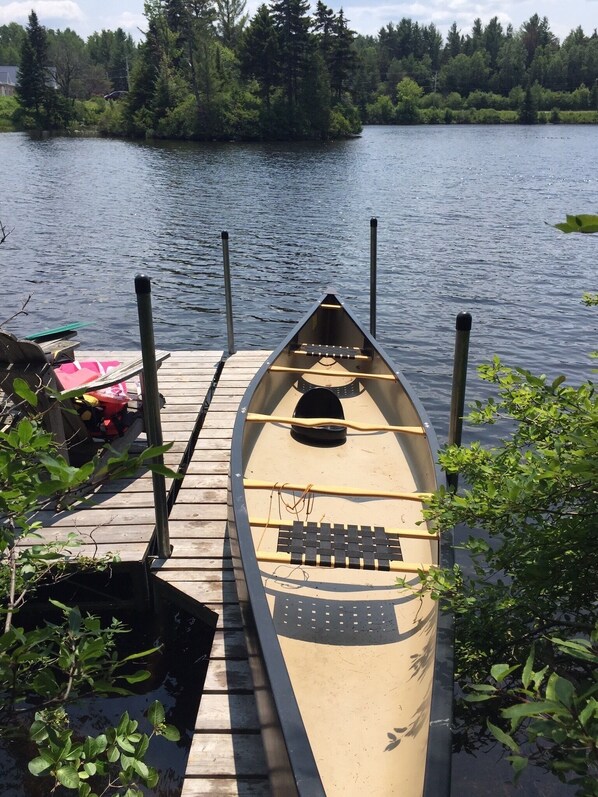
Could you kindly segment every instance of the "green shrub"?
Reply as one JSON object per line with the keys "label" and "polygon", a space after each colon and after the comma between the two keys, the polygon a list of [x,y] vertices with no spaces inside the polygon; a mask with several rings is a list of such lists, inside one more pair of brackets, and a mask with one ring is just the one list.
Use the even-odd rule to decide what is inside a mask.
{"label": "green shrub", "polygon": [[14,122],[14,114],[18,107],[18,103],[15,97],[8,97],[0,96],[0,131],[5,132],[11,131],[15,129]]}

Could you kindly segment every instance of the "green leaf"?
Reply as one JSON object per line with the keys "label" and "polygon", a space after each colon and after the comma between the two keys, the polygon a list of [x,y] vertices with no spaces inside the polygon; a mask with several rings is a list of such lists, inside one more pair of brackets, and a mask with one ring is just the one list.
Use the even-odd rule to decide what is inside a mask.
{"label": "green leaf", "polygon": [[147,786],[152,789],[155,789],[159,781],[159,772],[155,769],[150,767],[149,777],[147,779]]}
{"label": "green leaf", "polygon": [[56,773],[57,781],[66,788],[71,790],[78,789],[80,784],[80,779],[77,770],[70,766],[63,766],[58,769]]}
{"label": "green leaf", "polygon": [[164,722],[165,718],[165,713],[164,709],[162,705],[159,701],[154,701],[149,708],[147,714],[148,719],[154,727]]}
{"label": "green leaf", "polygon": [[133,768],[143,779],[147,779],[149,776],[149,769],[147,765],[142,761],[135,759],[133,762]]}
{"label": "green leaf", "polygon": [[28,443],[31,439],[34,433],[35,428],[29,419],[25,418],[19,422],[18,427],[18,432],[19,440],[24,444]]}
{"label": "green leaf", "polygon": [[26,381],[19,377],[17,377],[13,382],[13,389],[15,393],[33,407],[37,407],[38,403],[38,395],[31,389]]}
{"label": "green leaf", "polygon": [[37,777],[44,775],[49,773],[52,767],[50,763],[40,756],[33,759],[28,763],[28,768],[31,774]]}
{"label": "green leaf", "polygon": [[503,717],[513,719],[519,719],[527,717],[539,716],[544,713],[559,713],[563,710],[559,704],[552,701],[538,701],[536,702],[522,703],[511,706],[502,710],[501,713]]}
{"label": "green leaf", "polygon": [[521,756],[517,755],[513,755],[508,757],[514,771],[514,779],[516,784],[521,774],[528,764],[528,758]]}
{"label": "green leaf", "polygon": [[143,734],[138,744],[137,745],[135,754],[137,758],[142,759],[145,755],[149,747],[149,737],[145,734]]}
{"label": "green leaf", "polygon": [[532,677],[534,660],[535,654],[535,650],[533,646],[526,661],[522,674],[522,682],[524,689],[528,690]]}
{"label": "green leaf", "polygon": [[463,697],[463,700],[468,703],[473,703],[484,702],[492,699],[497,695],[493,694],[470,694]]}
{"label": "green leaf", "polygon": [[555,700],[570,708],[575,694],[575,689],[572,683],[566,679],[559,676],[555,673],[552,673],[548,681],[546,689],[546,696],[548,700]]}
{"label": "green leaf", "polygon": [[122,659],[122,663],[146,657],[152,654],[161,650],[161,646],[157,646],[143,651],[131,654]]}
{"label": "green leaf", "polygon": [[493,724],[487,719],[487,725],[489,729],[498,741],[507,747],[514,752],[517,753],[519,752],[519,748],[513,738],[507,734],[501,729]]}
{"label": "green leaf", "polygon": [[590,214],[579,214],[575,216],[575,221],[578,226],[582,228],[585,228],[594,226],[598,227],[598,215]]}
{"label": "green leaf", "polygon": [[586,727],[592,718],[598,716],[598,702],[592,698],[588,702],[579,715],[579,720],[582,726]]}
{"label": "green leaf", "polygon": [[134,746],[128,738],[120,736],[117,736],[117,743],[121,750],[127,753],[134,754],[135,750]]}
{"label": "green leaf", "polygon": [[129,683],[134,683],[141,682],[147,680],[151,676],[151,672],[147,670],[139,670],[132,674],[123,677]]}
{"label": "green leaf", "polygon": [[180,740],[181,736],[179,730],[175,726],[167,724],[163,726],[161,730],[161,734],[168,740],[172,742],[176,742]]}
{"label": "green leaf", "polygon": [[565,652],[574,657],[587,661],[596,662],[598,665],[598,656],[592,650],[592,646],[590,641],[584,639],[562,640],[558,638],[551,638],[551,642],[564,652]]}
{"label": "green leaf", "polygon": [[48,731],[46,723],[42,721],[36,720],[31,725],[29,733],[31,740],[38,743],[48,738]]}
{"label": "green leaf", "polygon": [[554,225],[555,228],[567,234],[575,232],[577,228],[573,227],[566,223],[558,223]]}
{"label": "green leaf", "polygon": [[507,676],[513,672],[518,669],[519,665],[510,666],[506,664],[495,664],[491,669],[491,674],[494,679],[498,682],[502,682]]}
{"label": "green leaf", "polygon": [[120,763],[122,768],[125,772],[130,769],[132,769],[134,764],[136,760],[133,756],[129,756],[124,753],[120,755]]}

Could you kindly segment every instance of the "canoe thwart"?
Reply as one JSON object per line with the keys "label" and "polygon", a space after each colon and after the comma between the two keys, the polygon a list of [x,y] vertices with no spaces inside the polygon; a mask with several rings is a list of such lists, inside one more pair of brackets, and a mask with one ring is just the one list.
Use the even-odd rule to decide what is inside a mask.
{"label": "canoe thwart", "polygon": [[[415,573],[421,570],[425,572],[430,570],[431,565],[426,563],[409,563],[401,561],[392,562],[388,563],[388,567],[378,567],[377,564],[372,568],[365,568],[362,560],[360,560],[360,564],[356,566],[347,564],[347,560],[339,560],[332,555],[331,562],[327,566],[336,568],[343,567],[343,568],[352,567],[358,569],[363,569],[386,570],[392,572],[402,572]],[[270,551],[263,551],[257,550],[256,555],[258,562],[267,562],[275,564],[294,564],[298,566],[313,565],[318,566],[322,566],[321,556],[317,554],[315,563],[306,561],[306,556],[302,554],[301,561],[293,563],[291,560],[291,554],[287,553]]]}
{"label": "canoe thwart", "polygon": [[299,491],[304,494],[315,493],[330,495],[340,495],[357,497],[392,498],[403,500],[422,501],[427,501],[432,497],[432,493],[391,491],[376,489],[366,489],[348,486],[341,486],[310,484],[302,484],[287,482],[276,482],[248,479],[244,479],[244,489],[266,489],[281,492],[286,491],[295,492]]}
{"label": "canoe thwart", "polygon": [[383,374],[342,370],[333,370],[325,368],[310,368],[306,369],[284,366],[272,365],[269,369],[270,372],[276,372],[295,373],[303,376],[312,375],[324,376],[342,378],[346,378],[350,377],[360,379],[370,379],[392,381],[397,381],[396,377],[392,374]]}
{"label": "canoe thwart", "polygon": [[379,424],[369,424],[346,419],[318,417],[310,418],[304,418],[269,415],[265,415],[257,413],[248,413],[246,418],[247,422],[290,424],[305,427],[314,427],[330,425],[344,426],[352,430],[368,432],[387,432],[423,435],[427,432],[421,427],[417,426],[399,426]]}
{"label": "canoe thwart", "polygon": [[[385,534],[414,539],[428,539],[434,541],[438,539],[438,532],[429,532],[424,529],[406,529],[405,528],[384,528]],[[296,521],[266,518],[249,517],[249,525],[252,527],[283,528],[292,527]],[[347,524],[331,524],[333,525],[348,528]],[[314,522],[317,527],[322,524]]]}
{"label": "canoe thwart", "polygon": [[364,350],[357,347],[351,347],[334,345],[303,343],[297,348],[291,348],[291,354],[310,356],[321,358],[348,359],[353,359],[368,360],[373,358]]}

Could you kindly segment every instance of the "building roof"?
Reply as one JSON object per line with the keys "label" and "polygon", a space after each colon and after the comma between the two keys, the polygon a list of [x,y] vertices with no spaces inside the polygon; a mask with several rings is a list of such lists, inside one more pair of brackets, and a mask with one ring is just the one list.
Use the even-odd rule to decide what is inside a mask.
{"label": "building roof", "polygon": [[18,72],[18,66],[4,65],[0,65],[0,83],[10,85],[16,85],[17,76]]}

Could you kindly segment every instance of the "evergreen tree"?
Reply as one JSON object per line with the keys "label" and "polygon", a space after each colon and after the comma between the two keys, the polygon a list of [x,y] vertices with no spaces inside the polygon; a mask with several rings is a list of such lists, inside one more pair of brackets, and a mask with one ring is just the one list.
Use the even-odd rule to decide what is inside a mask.
{"label": "evergreen tree", "polygon": [[248,14],[245,13],[246,4],[246,0],[216,0],[216,21],[218,33],[223,44],[230,49],[235,50],[239,43],[240,38],[248,20]]}
{"label": "evergreen tree", "polygon": [[114,90],[120,90],[127,91],[129,87],[130,68],[134,59],[135,50],[135,46],[131,36],[126,34],[122,28],[118,28],[113,34],[110,50],[108,66],[108,75]]}
{"label": "evergreen tree", "polygon": [[322,0],[318,0],[313,25],[314,30],[320,39],[320,45],[322,49],[326,50],[326,43],[331,40],[335,17],[334,11],[323,3]]}
{"label": "evergreen tree", "polygon": [[450,28],[447,37],[447,41],[445,49],[445,54],[447,59],[456,57],[458,55],[462,52],[463,40],[456,23],[453,23]]}
{"label": "evergreen tree", "polygon": [[331,58],[333,46],[334,29],[336,18],[333,10],[324,4],[322,0],[318,0],[316,11],[313,22],[313,26],[319,51],[329,72],[330,72]]}
{"label": "evergreen tree", "polygon": [[36,126],[44,126],[48,121],[48,107],[51,103],[49,92],[54,90],[49,88],[47,84],[49,75],[47,65],[48,42],[45,28],[40,26],[36,13],[32,11],[28,19],[25,38],[22,45],[19,73],[17,80],[17,95],[22,107],[32,115]]}
{"label": "evergreen tree", "polygon": [[279,72],[279,47],[277,33],[268,7],[264,3],[258,9],[242,37],[240,47],[240,59],[242,74],[246,77],[254,78],[259,82],[261,96],[267,110],[270,111],[270,103],[271,93],[278,80]]}
{"label": "evergreen tree", "polygon": [[502,26],[497,17],[495,15],[484,29],[484,47],[489,56],[489,64],[492,70],[496,69],[498,55],[503,38],[503,31]]}
{"label": "evergreen tree", "polygon": [[440,67],[443,42],[442,36],[434,24],[430,24],[430,25],[422,29],[422,34],[424,41],[426,54],[429,55],[432,69],[437,71]]}
{"label": "evergreen tree", "polygon": [[159,43],[159,19],[155,17],[148,20],[148,29],[146,33],[146,40],[138,47],[138,55],[131,73],[130,89],[125,106],[124,115],[126,130],[129,134],[138,135],[145,135],[154,129],[153,105],[161,62],[162,52]]}
{"label": "evergreen tree", "polygon": [[129,89],[130,75],[136,52],[136,47],[131,36],[126,34],[121,27],[114,31],[102,30],[101,33],[96,32],[87,39],[87,53],[91,63],[101,66],[112,89],[125,91]]}
{"label": "evergreen tree", "polygon": [[520,124],[536,124],[538,121],[538,113],[537,106],[532,89],[528,86],[525,92],[524,97],[519,109],[518,120]]}
{"label": "evergreen tree", "polygon": [[278,35],[280,54],[280,65],[286,99],[289,125],[289,133],[294,134],[298,132],[295,128],[296,116],[300,84],[306,70],[310,45],[310,33],[309,0],[272,0],[272,19]]}
{"label": "evergreen tree", "polygon": [[300,105],[305,118],[304,131],[310,137],[315,137],[324,140],[328,137],[330,127],[331,109],[331,89],[328,71],[322,55],[315,53],[309,60],[301,87],[301,101]]}
{"label": "evergreen tree", "polygon": [[329,56],[329,68],[331,88],[336,99],[340,101],[343,91],[349,89],[356,66],[356,55],[353,47],[354,33],[349,28],[341,8],[333,24],[333,32],[334,36]]}
{"label": "evergreen tree", "polygon": [[528,21],[523,24],[520,33],[521,39],[526,51],[526,67],[531,63],[538,47],[543,47],[556,44],[557,42],[556,38],[550,30],[549,22],[545,16],[541,20],[537,14],[534,14]]}

